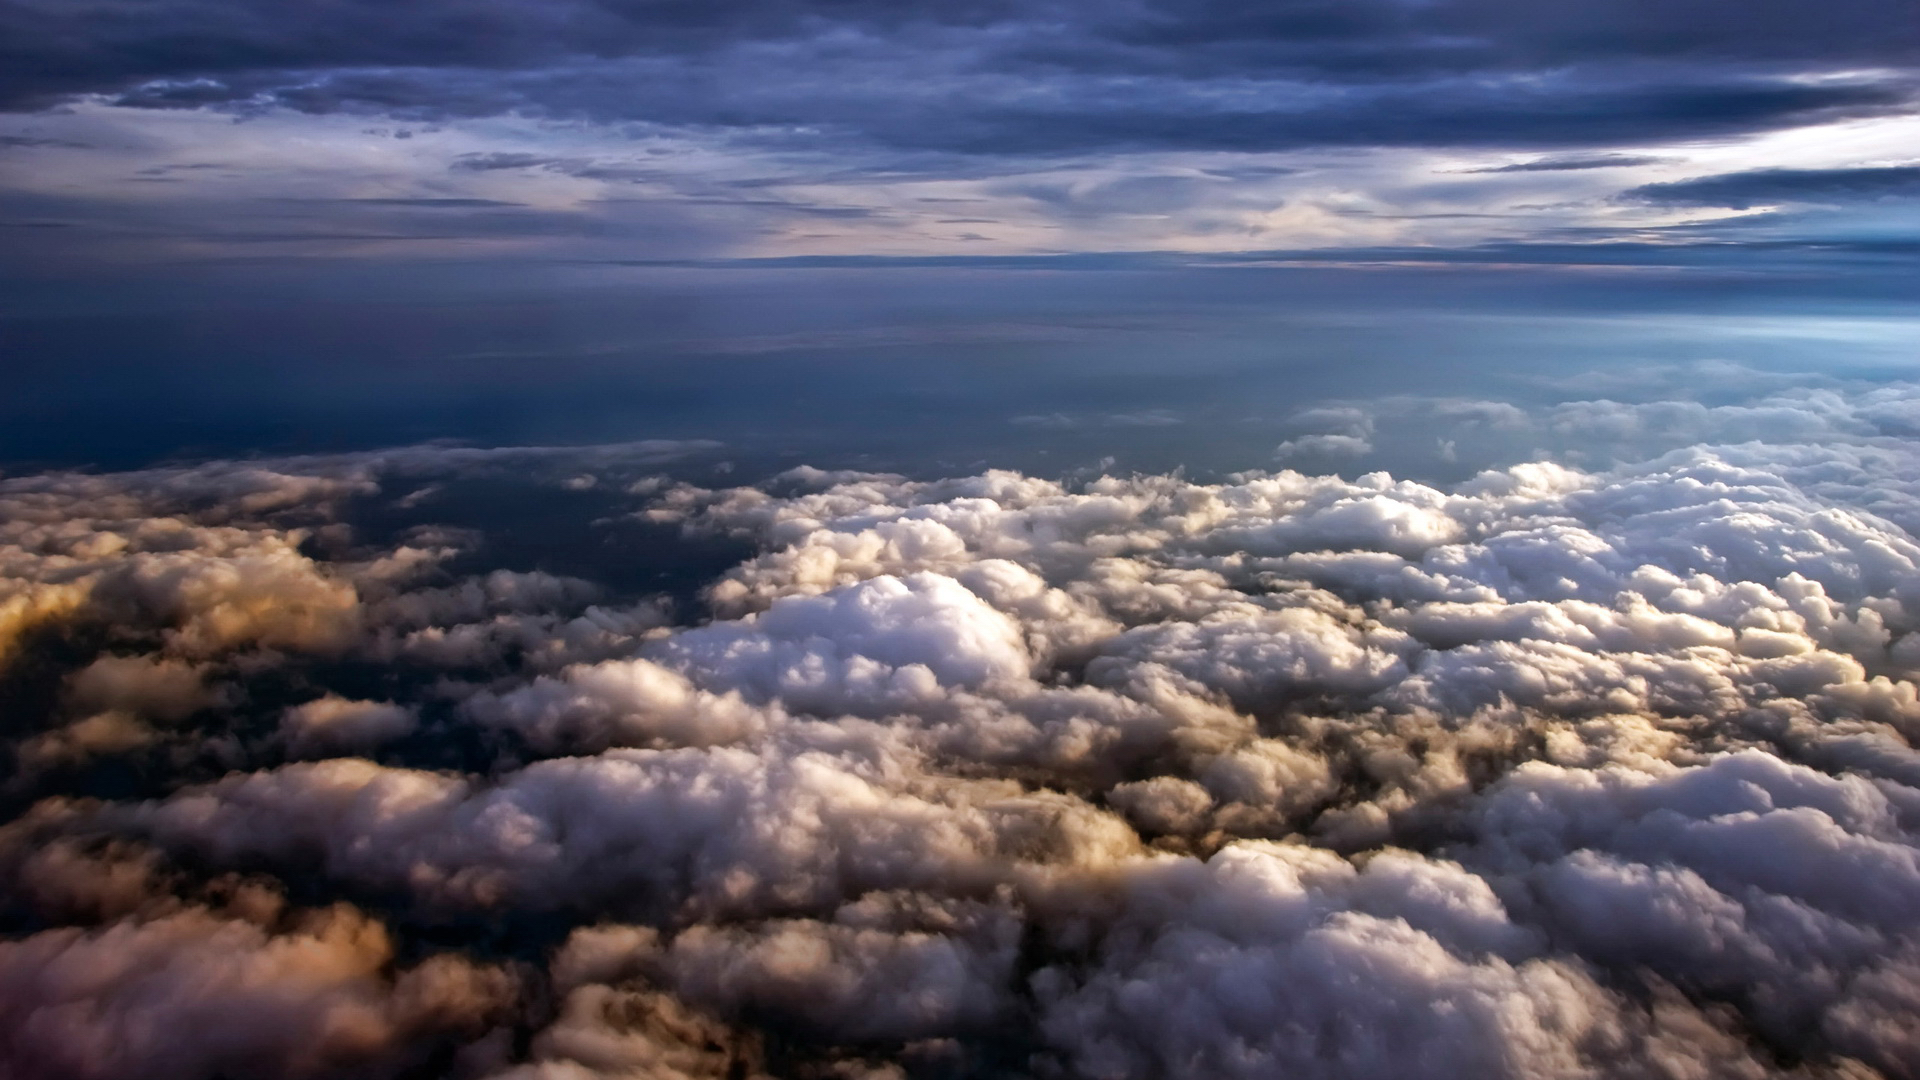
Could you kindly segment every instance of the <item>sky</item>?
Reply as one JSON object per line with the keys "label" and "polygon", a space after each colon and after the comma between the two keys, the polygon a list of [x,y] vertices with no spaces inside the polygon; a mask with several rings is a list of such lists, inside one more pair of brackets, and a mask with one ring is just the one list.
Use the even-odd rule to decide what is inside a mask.
{"label": "sky", "polygon": [[0,1078],[47,1080],[1920,1080],[1920,16],[1913,0],[1029,0],[0,0]]}
{"label": "sky", "polygon": [[[1067,356],[1179,355],[1203,377],[1267,342],[1266,372],[1321,372],[1356,355],[1393,367],[1408,350],[1390,331],[1447,316],[1440,347],[1480,353],[1488,370],[1573,364],[1595,335],[1572,321],[1545,358],[1514,319],[1609,317],[1628,338],[1594,363],[1775,362],[1742,319],[1803,317],[1801,370],[1885,363],[1839,323],[1911,331],[1920,181],[1920,20],[1906,1],[1715,3],[1284,2],[1264,3],[675,3],[13,2],[0,6],[0,333],[12,358],[9,459],[126,464],[225,447],[315,451],[442,436],[492,443],[748,434],[716,395],[769,382],[752,359],[873,400],[863,413],[904,418],[921,398],[992,385],[949,366],[1057,370],[1057,382],[1107,385],[1117,414],[1184,409],[1119,366]],[[1001,432],[1010,417],[1074,412],[1069,400],[964,405],[966,429]],[[1331,319],[1360,327],[1337,348],[1312,324]],[[744,413],[793,399],[782,386]],[[1199,395],[1219,401],[1239,368]]]}
{"label": "sky", "polygon": [[73,270],[280,258],[317,262],[520,259],[590,262],[844,256],[991,256],[1134,251],[1209,252],[1608,241],[1886,243],[1910,234],[1915,165],[1915,14],[1898,0],[1757,3],[1731,15],[1717,3],[1565,4],[1406,2],[1215,4],[596,3],[565,0],[487,4],[225,3],[12,3],[5,9],[8,227],[32,231],[13,274]]}

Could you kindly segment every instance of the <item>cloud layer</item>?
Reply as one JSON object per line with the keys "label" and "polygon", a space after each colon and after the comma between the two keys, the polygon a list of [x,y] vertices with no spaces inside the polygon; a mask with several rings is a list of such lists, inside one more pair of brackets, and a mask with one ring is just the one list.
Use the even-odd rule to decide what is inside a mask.
{"label": "cloud layer", "polygon": [[[1273,148],[1317,144],[1425,144],[1564,145],[1750,130],[1828,114],[1879,110],[1907,100],[1899,79],[1795,80],[1780,77],[1807,67],[1893,74],[1911,66],[1920,41],[1898,2],[1857,0],[1835,5],[1771,4],[1731,21],[1714,4],[1566,5],[1548,13],[1530,5],[1469,0],[1411,6],[1380,0],[1335,6],[1304,0],[1262,4],[842,4],[628,5],[583,0],[493,3],[480,12],[444,3],[398,14],[376,3],[215,4],[184,1],[133,9],[12,2],[0,10],[11,54],[0,100],[19,108],[82,92],[117,93],[140,105],[175,107],[274,101],[307,111],[377,111],[429,119],[535,110],[557,115],[773,130],[811,124],[847,128],[896,147],[1018,154],[1098,147]],[[924,123],[935,99],[970,103],[942,124]],[[859,73],[867,84],[822,85],[823,72]]]}
{"label": "cloud layer", "polygon": [[414,3],[403,13],[367,0],[160,0],[135,6],[7,0],[0,20],[0,222],[23,251],[0,270],[41,281],[47,263],[125,275],[125,255],[190,261],[326,255],[372,265],[448,255],[490,263],[507,251],[571,262],[813,255],[995,255],[1102,251],[1271,251],[1400,244],[1453,249],[1491,242],[1633,241],[1730,217],[1728,209],[1777,206],[1749,189],[1786,187],[1827,212],[1783,220],[1796,239],[1842,241],[1904,228],[1893,200],[1909,201],[1920,36],[1902,0],[1761,3],[1732,18],[1710,2],[1534,5],[1492,0],[1217,3],[810,3],[776,0],[710,5],[572,0]]}
{"label": "cloud layer", "polygon": [[[673,479],[697,446],[482,452],[424,448],[373,455],[0,479],[11,818],[0,830],[0,1060],[16,1076],[907,1077],[1920,1077],[1911,1019],[1920,1004],[1920,546],[1911,537],[1909,391],[1775,399],[1769,419],[1705,410],[1701,439],[1751,422],[1789,438],[1688,446],[1636,464],[1510,464],[1451,486],[1289,471],[1054,480],[1004,471],[944,479],[799,469],[733,488]],[[702,577],[699,612],[616,581],[637,550],[610,549],[594,573],[503,565],[498,542],[452,519],[449,490],[509,476],[564,494],[600,523],[747,557]],[[1610,401],[1533,414],[1496,403],[1428,402],[1472,424],[1538,432],[1659,417]],[[1386,432],[1382,410],[1337,406],[1293,418],[1291,445]],[[1793,442],[1787,412],[1820,429],[1820,442]]]}

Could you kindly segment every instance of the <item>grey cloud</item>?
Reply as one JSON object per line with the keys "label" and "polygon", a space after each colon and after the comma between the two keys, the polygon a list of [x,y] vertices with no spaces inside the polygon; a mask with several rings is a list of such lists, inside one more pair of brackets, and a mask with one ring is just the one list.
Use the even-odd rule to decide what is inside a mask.
{"label": "grey cloud", "polygon": [[1765,203],[1800,203],[1833,204],[1885,198],[1910,197],[1920,193],[1920,165],[1823,169],[1770,169],[1717,175],[1682,181],[1645,185],[1626,192],[1627,197],[1660,204],[1728,207],[1743,210]]}
{"label": "grey cloud", "polygon": [[1348,407],[1322,407],[1297,413],[1284,422],[1286,429],[1299,433],[1276,447],[1275,455],[1278,460],[1353,457],[1362,457],[1372,452],[1374,448],[1370,438],[1374,429],[1373,416],[1364,410]]}
{"label": "grey cloud", "polygon": [[1471,173],[1485,173],[1489,174],[1512,173],[1578,171],[1638,166],[1658,163],[1666,159],[1644,155],[1605,154],[1588,156],[1552,157],[1464,171]]}
{"label": "grey cloud", "polygon": [[[950,153],[1043,156],[1124,147],[1272,150],[1315,145],[1456,145],[1547,148],[1662,141],[1907,108],[1915,43],[1894,3],[1859,0],[1815,20],[1794,5],[1779,5],[1730,33],[1692,7],[1621,13],[1589,4],[1550,14],[1493,3],[1355,4],[1335,13],[1316,3],[1278,3],[1247,11],[1153,5],[1124,9],[1062,3],[1038,12],[994,3],[962,6],[754,3],[714,11],[585,3],[492,5],[483,16],[445,7],[400,19],[372,5],[276,8],[269,20],[251,6],[181,4],[117,22],[88,9],[62,13],[18,3],[3,12],[17,61],[0,97],[30,108],[78,91],[118,93],[122,102],[153,107],[281,105],[310,112],[362,111],[423,120],[514,112],[725,129],[784,145],[861,143]],[[1816,82],[1780,78],[1796,70],[1823,71],[1850,60],[1895,76]]]}
{"label": "grey cloud", "polygon": [[19,148],[90,149],[90,144],[61,139],[19,135],[0,135],[0,147]]}
{"label": "grey cloud", "polygon": [[499,200],[470,198],[441,198],[419,197],[415,198],[363,198],[343,200],[361,205],[405,207],[462,209],[519,207],[525,204]]}
{"label": "grey cloud", "polygon": [[1026,427],[1064,429],[1086,427],[1147,428],[1177,426],[1186,421],[1172,410],[1152,409],[1136,412],[1086,416],[1057,413],[1042,415],[1021,415],[1010,418],[1009,423]]}
{"label": "grey cloud", "polygon": [[574,163],[577,159],[561,158],[527,152],[486,152],[464,154],[455,159],[452,168],[458,171],[482,172],[562,166]]}

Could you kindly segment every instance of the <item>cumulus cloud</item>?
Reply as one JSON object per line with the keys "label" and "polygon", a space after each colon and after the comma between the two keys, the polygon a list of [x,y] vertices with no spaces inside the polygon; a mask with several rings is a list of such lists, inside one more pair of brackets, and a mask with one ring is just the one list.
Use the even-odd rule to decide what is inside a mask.
{"label": "cumulus cloud", "polygon": [[[427,461],[407,454],[105,477],[16,478],[5,566],[11,593],[65,598],[19,611],[5,692],[37,709],[9,746],[25,771],[0,834],[0,911],[19,929],[0,950],[0,1055],[21,1075],[457,1075],[510,1077],[820,1075],[1742,1077],[1911,1077],[1920,1067],[1906,1019],[1920,1000],[1920,692],[1920,547],[1904,527],[1906,395],[1877,392],[1793,398],[1802,419],[1589,404],[1527,415],[1492,402],[1446,404],[1475,430],[1635,432],[1673,419],[1815,439],[1689,447],[1630,464],[1518,463],[1448,485],[1288,471],[1053,480],[1006,472],[945,479],[802,468],[729,490],[684,484],[631,455]],[[705,583],[697,615],[612,584],[618,575],[484,565],[487,536],[434,522],[424,487],[491,470],[532,468],[650,528],[752,553]],[[1292,417],[1296,437],[1378,434],[1377,413],[1341,406]],[[413,522],[377,535],[354,528],[356,499]]]}
{"label": "cumulus cloud", "polygon": [[306,756],[328,751],[337,752],[370,749],[383,742],[411,733],[418,724],[413,710],[387,702],[358,701],[330,695],[286,710],[280,721],[280,733],[286,738],[291,753]]}
{"label": "cumulus cloud", "polygon": [[438,1038],[477,1037],[512,1001],[508,973],[442,955],[389,976],[393,944],[380,924],[345,906],[300,916],[284,932],[195,908],[148,921],[124,921],[96,930],[56,929],[0,944],[0,1031],[10,1075],[24,1077],[196,1077],[237,1074],[309,1077],[347,1074],[389,1075],[428,1059]]}
{"label": "cumulus cloud", "polygon": [[1365,436],[1345,434],[1319,434],[1302,436],[1282,442],[1276,449],[1275,457],[1283,460],[1299,457],[1326,456],[1363,456],[1373,451],[1373,445]]}

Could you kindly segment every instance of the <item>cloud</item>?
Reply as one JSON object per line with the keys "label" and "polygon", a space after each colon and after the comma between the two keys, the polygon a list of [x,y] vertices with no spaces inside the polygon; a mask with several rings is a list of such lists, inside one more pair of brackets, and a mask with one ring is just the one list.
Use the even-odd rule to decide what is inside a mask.
{"label": "cloud", "polygon": [[45,148],[64,149],[91,149],[88,144],[52,138],[16,135],[2,135],[0,139],[0,147],[31,149]]}
{"label": "cloud", "polygon": [[[1168,865],[1135,881],[1129,900],[1149,915],[1145,925],[1124,928],[1098,968],[1077,978],[1064,970],[1046,969],[1036,978],[1048,1030],[1080,1075],[1159,1077],[1197,1066],[1220,1075],[1338,1077],[1380,1075],[1576,1076],[1607,1070],[1605,1043],[1662,1066],[1675,1057],[1705,1067],[1703,1048],[1633,1030],[1637,1024],[1579,968],[1543,959],[1508,960],[1531,951],[1527,932],[1510,924],[1500,902],[1484,883],[1457,868],[1385,853],[1359,872],[1344,861],[1302,848],[1243,844],[1224,849],[1203,865]],[[1736,1058],[1715,1066],[1752,1072],[1758,1064]]]}
{"label": "cloud", "polygon": [[478,1034],[508,1002],[513,989],[506,973],[441,956],[389,976],[393,945],[383,927],[345,906],[304,915],[283,933],[197,908],[142,922],[122,922],[97,931],[54,929],[0,944],[0,1025],[10,1074],[22,1077],[199,1077],[243,1072],[297,1077],[336,1075],[357,1067],[388,1073],[402,1062],[427,1058],[439,1034]]}
{"label": "cloud", "polygon": [[206,667],[163,658],[107,656],[95,661],[68,678],[68,692],[75,707],[82,711],[120,709],[168,720],[179,720],[219,700],[205,685]]}
{"label": "cloud", "polygon": [[1185,423],[1183,418],[1170,410],[1151,409],[1137,412],[1087,416],[1070,415],[1058,413],[1043,415],[1023,415],[1012,417],[1009,422],[1021,426],[1046,429],[1070,429],[1086,427],[1147,428],[1176,426]]}
{"label": "cloud", "polygon": [[[33,109],[78,93],[105,93],[144,107],[257,107],[267,101],[312,114],[346,110],[428,120],[524,113],[791,134],[800,128],[892,146],[1022,156],[1116,147],[1267,149],[1320,145],[1583,146],[1768,129],[1827,115],[1859,115],[1901,105],[1914,39],[1891,0],[1854,0],[1817,18],[1780,5],[1732,30],[1691,3],[1623,14],[1590,3],[1552,14],[1498,1],[1459,0],[1416,7],[1370,0],[1331,14],[1320,5],[1292,1],[1249,14],[1215,6],[1051,4],[1043,13],[1003,3],[809,6],[766,0],[701,13],[684,6],[638,10],[592,0],[498,4],[480,21],[438,4],[405,21],[370,5],[198,5],[182,0],[123,18],[16,3],[0,12],[8,41],[21,42],[0,102]],[[938,126],[924,120],[957,99],[971,104]],[[1781,73],[1832,70],[1851,78],[1783,80]],[[528,151],[480,151],[474,162],[505,161]],[[174,36],[183,23],[196,28],[191,45]]]}
{"label": "cloud", "polygon": [[1625,197],[1658,204],[1725,207],[1742,211],[1763,204],[1843,204],[1877,199],[1911,197],[1920,193],[1920,165],[1821,169],[1764,169],[1640,186],[1627,192]]}
{"label": "cloud", "polygon": [[1665,159],[1644,155],[1614,154],[1539,158],[1529,161],[1463,171],[1470,173],[1500,174],[1506,173],[1581,171],[1599,169],[1640,166],[1659,163]]}
{"label": "cloud", "polygon": [[356,701],[329,695],[287,710],[280,721],[280,732],[287,741],[291,754],[311,756],[320,751],[347,751],[372,748],[385,741],[411,733],[418,724],[412,710],[386,702]]}
{"label": "cloud", "polygon": [[1285,460],[1297,457],[1324,457],[1345,456],[1360,457],[1372,452],[1374,446],[1369,439],[1363,436],[1340,434],[1321,434],[1304,436],[1284,441],[1275,450],[1276,459]]}
{"label": "cloud", "polygon": [[360,205],[434,209],[480,209],[520,207],[524,204],[492,199],[429,197],[408,198],[363,198],[344,200]]}
{"label": "cloud", "polygon": [[[1006,471],[937,479],[800,468],[732,489],[674,481],[670,449],[439,450],[0,480],[11,513],[0,558],[12,595],[63,597],[23,611],[3,689],[37,710],[7,745],[23,770],[0,828],[0,910],[26,930],[0,948],[0,1055],[22,1075],[399,1075],[433,1068],[483,1076],[972,1075],[1639,1076],[1902,1077],[1920,1067],[1902,1023],[1920,984],[1920,832],[1920,546],[1894,517],[1911,511],[1910,388],[1780,392],[1728,407],[1589,401],[1530,411],[1497,402],[1392,400],[1305,410],[1282,421],[1294,437],[1388,438],[1398,409],[1452,417],[1462,437],[1559,437],[1609,445],[1725,432],[1745,440],[1584,467],[1524,461],[1447,485],[1290,471],[1048,479]],[[597,520],[671,531],[704,558],[698,614],[616,585],[625,550],[563,573],[498,565],[487,533],[435,517],[464,486],[520,475]],[[332,596],[325,636],[290,633],[285,610],[306,596]]]}
{"label": "cloud", "polygon": [[[1897,153],[1915,100],[1914,43],[1894,0],[1855,0],[1816,19],[1785,3],[1730,29],[1692,4],[1544,13],[1502,0],[1362,1],[1334,13],[1315,0],[1282,0],[1249,15],[1212,4],[830,4],[753,0],[716,12],[592,0],[492,3],[483,18],[436,0],[404,20],[366,3],[158,0],[125,17],[22,1],[0,6],[0,37],[15,45],[0,81],[0,110],[16,116],[22,165],[4,181],[18,278],[143,276],[127,266],[192,263],[199,274],[270,254],[308,281],[388,274],[399,262],[466,280],[461,264],[535,276],[629,274],[611,267],[787,256],[988,259],[1054,254],[1294,250],[1291,259],[1442,262],[1460,248],[1535,245],[1523,261],[1616,262],[1635,244],[1642,260],[1723,262],[1778,252],[1747,223],[1678,223],[1665,198],[1618,198],[1668,146],[1714,142],[1731,170],[1774,159],[1756,148],[1769,133],[1846,124],[1863,163]],[[1791,224],[1827,277],[1866,276],[1868,267],[1820,244],[1882,233],[1816,215]],[[1720,240],[1683,255],[1658,235]],[[1489,249],[1457,261],[1499,261]]]}
{"label": "cloud", "polygon": [[1289,430],[1302,433],[1279,444],[1275,452],[1276,459],[1284,461],[1299,457],[1312,458],[1361,457],[1373,452],[1371,437],[1374,431],[1374,417],[1366,410],[1345,406],[1324,406],[1296,413],[1284,423]]}

